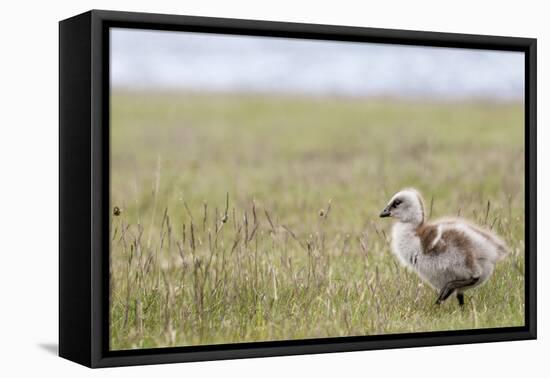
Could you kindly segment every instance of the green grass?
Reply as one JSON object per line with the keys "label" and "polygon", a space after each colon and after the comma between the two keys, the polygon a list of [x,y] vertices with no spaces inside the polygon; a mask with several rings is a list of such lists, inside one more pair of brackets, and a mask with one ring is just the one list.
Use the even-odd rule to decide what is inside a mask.
{"label": "green grass", "polygon": [[[211,95],[167,93],[133,93],[118,91],[112,96],[111,166],[111,205],[122,209],[121,215],[111,217],[111,349],[120,349],[192,345],[515,326],[524,325],[524,201],[523,112],[521,104],[510,103],[468,102],[454,103],[402,102],[390,99],[356,99]],[[390,222],[377,216],[393,193],[404,187],[415,187],[422,191],[432,217],[459,214],[496,231],[508,244],[512,252],[498,267],[486,285],[466,293],[467,306],[461,311],[453,298],[439,307],[434,306],[437,293],[397,263],[389,248]]]}

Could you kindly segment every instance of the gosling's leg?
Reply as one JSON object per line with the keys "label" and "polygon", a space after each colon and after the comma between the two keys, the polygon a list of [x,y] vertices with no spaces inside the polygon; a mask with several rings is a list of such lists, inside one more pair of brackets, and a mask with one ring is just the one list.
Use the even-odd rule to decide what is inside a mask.
{"label": "gosling's leg", "polygon": [[458,292],[457,295],[457,299],[460,307],[464,306],[464,294],[462,292]]}
{"label": "gosling's leg", "polygon": [[[448,298],[455,290],[471,286],[478,282],[479,277],[471,277],[473,278],[462,280],[454,280],[449,282],[445,285],[441,291],[439,296],[435,304],[440,304]],[[464,294],[460,293],[462,298],[462,305],[461,303],[461,299],[459,299],[459,304],[463,306],[463,295]],[[457,297],[458,298],[458,294]]]}

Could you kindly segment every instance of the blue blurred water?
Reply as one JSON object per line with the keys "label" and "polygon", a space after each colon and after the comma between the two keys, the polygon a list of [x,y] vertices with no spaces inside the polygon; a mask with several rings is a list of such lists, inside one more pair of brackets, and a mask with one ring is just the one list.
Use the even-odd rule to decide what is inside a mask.
{"label": "blue blurred water", "polygon": [[318,95],[382,96],[442,99],[465,98],[486,98],[498,100],[522,100],[524,91],[524,54],[518,52],[441,48],[290,39],[122,29],[111,29],[111,82],[114,87],[149,88],[174,88],[197,91],[292,93]]}

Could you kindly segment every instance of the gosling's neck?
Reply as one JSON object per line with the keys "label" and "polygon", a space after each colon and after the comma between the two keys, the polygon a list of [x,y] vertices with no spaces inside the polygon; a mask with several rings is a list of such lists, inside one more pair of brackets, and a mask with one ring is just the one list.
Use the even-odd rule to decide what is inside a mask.
{"label": "gosling's neck", "polygon": [[397,219],[397,220],[396,224],[400,224],[401,226],[406,228],[417,229],[421,227],[425,224],[424,214],[423,211],[420,213],[415,213],[403,218]]}

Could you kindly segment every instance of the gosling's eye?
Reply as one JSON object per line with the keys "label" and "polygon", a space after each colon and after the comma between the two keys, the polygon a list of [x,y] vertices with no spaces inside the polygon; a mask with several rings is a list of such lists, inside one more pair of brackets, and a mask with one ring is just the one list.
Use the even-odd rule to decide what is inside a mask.
{"label": "gosling's eye", "polygon": [[396,207],[402,203],[402,201],[398,199],[396,199],[393,203],[393,207]]}

